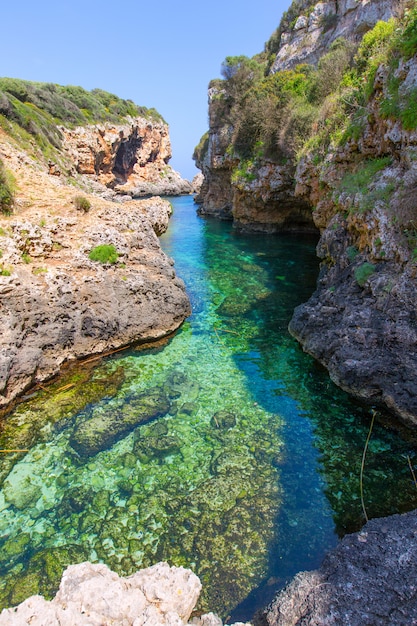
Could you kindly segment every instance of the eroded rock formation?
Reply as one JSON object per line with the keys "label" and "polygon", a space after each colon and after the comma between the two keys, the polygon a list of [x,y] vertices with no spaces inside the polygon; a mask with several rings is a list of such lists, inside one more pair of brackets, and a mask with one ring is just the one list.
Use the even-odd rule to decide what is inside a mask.
{"label": "eroded rock formation", "polygon": [[172,155],[168,128],[166,124],[139,117],[129,118],[122,124],[104,123],[70,129],[60,126],[63,137],[63,148],[71,158],[77,172],[114,190],[119,193],[135,197],[150,195],[173,195],[188,194],[192,192],[192,185],[171,168],[169,161]]}
{"label": "eroded rock formation", "polygon": [[[44,167],[13,146],[4,134],[0,136],[0,155],[18,181],[15,211],[11,216],[2,216],[0,226],[1,271],[0,284],[0,406],[6,406],[27,388],[58,373],[63,364],[90,355],[113,350],[133,343],[162,338],[177,329],[191,311],[183,282],[176,277],[172,261],[161,250],[157,236],[166,230],[172,208],[168,202],[158,197],[146,200],[132,200],[117,203],[93,195],[83,196],[89,210],[77,209],[77,190],[65,184],[63,177],[51,176]],[[99,246],[114,247],[112,259],[99,261],[89,259],[90,252]]]}
{"label": "eroded rock formation", "polygon": [[[300,194],[295,194],[294,180],[296,169],[295,153],[290,149],[277,160],[264,155],[246,162],[232,149],[232,138],[235,132],[234,119],[239,115],[230,111],[239,107],[225,91],[220,81],[213,81],[208,90],[209,120],[209,131],[196,150],[194,156],[197,167],[204,173],[204,181],[196,201],[200,204],[199,213],[233,221],[235,228],[242,230],[274,233],[290,231],[315,232],[316,228],[311,213],[311,204]],[[400,14],[405,0],[326,0],[322,2],[303,0],[293,5],[298,12],[291,24],[283,23],[278,31],[280,39],[278,51],[269,71],[270,75],[293,68],[302,63],[316,64],[332,43],[342,37],[356,46],[364,34],[378,22]]]}
{"label": "eroded rock formation", "polygon": [[417,623],[417,586],[416,582],[417,568],[417,512],[372,520],[358,533],[346,536],[337,547],[328,554],[319,570],[299,573],[288,586],[279,594],[266,612],[264,623],[268,626],[361,626],[368,624],[375,626],[409,626]]}

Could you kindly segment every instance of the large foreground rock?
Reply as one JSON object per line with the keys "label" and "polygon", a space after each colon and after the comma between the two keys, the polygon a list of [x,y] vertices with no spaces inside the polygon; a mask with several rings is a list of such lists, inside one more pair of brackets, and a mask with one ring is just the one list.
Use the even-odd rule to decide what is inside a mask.
{"label": "large foreground rock", "polygon": [[201,584],[197,576],[190,571],[183,568],[170,567],[165,563],[160,563],[150,568],[142,570],[127,578],[122,578],[102,564],[93,565],[87,562],[71,566],[64,572],[58,593],[52,601],[47,601],[41,596],[33,596],[14,609],[5,609],[0,616],[0,626],[22,626],[28,624],[35,626],[92,626],[123,625],[146,626],[161,625],[180,626],[187,622],[196,603],[201,589]]}
{"label": "large foreground rock", "polygon": [[[94,565],[88,562],[67,567],[63,575],[58,593],[52,601],[47,601],[41,596],[33,596],[14,608],[3,610],[0,616],[0,626],[87,626],[182,626],[187,623],[197,626],[222,626],[222,620],[212,613],[204,614],[189,621],[200,594],[201,586],[199,578],[191,571],[182,567],[171,567],[166,563],[162,562],[146,569],[141,570],[126,578],[120,577],[103,564]],[[237,622],[236,626],[246,626]]]}
{"label": "large foreground rock", "polygon": [[270,626],[412,626],[417,624],[417,511],[406,514],[372,520],[358,533],[346,536],[335,550],[329,553],[319,570],[299,573],[285,590],[279,594],[266,613],[266,623]]}

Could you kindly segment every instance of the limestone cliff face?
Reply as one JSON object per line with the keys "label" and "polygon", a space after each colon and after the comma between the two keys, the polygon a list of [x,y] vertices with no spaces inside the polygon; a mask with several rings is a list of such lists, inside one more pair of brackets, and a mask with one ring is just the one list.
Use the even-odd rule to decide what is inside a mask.
{"label": "limestone cliff face", "polygon": [[[315,231],[315,224],[308,204],[302,196],[295,194],[294,180],[296,165],[294,152],[278,162],[265,156],[259,157],[241,176],[238,170],[243,161],[230,150],[231,139],[235,131],[230,114],[230,105],[224,97],[224,91],[221,84],[211,85],[208,93],[209,116],[209,131],[206,143],[195,151],[196,166],[204,173],[204,182],[197,200],[200,204],[199,213],[232,220],[238,229],[266,232],[293,231]],[[328,0],[321,2],[301,0],[293,3],[297,16],[289,25],[283,20],[278,32],[280,39],[278,49],[270,70],[270,74],[293,68],[301,63],[316,64],[332,43],[341,36],[357,45],[364,33],[373,27],[378,20],[385,20],[400,13],[405,0]]]}
{"label": "limestone cliff face", "polygon": [[333,41],[340,37],[359,43],[365,33],[373,27],[380,20],[386,21],[393,16],[398,16],[405,4],[404,0],[327,0],[317,3],[313,1],[304,2],[299,14],[291,25],[283,25],[280,36],[280,47],[271,69],[271,73],[292,68],[301,63],[317,63],[322,55],[327,52]]}
{"label": "limestone cliff face", "polygon": [[78,127],[71,129],[60,127],[63,137],[63,149],[69,156],[78,174],[87,176],[90,180],[95,181],[120,193],[134,197],[149,195],[176,195],[192,193],[191,184],[174,171],[169,164],[172,154],[168,126],[164,123],[138,117],[136,118],[127,118],[122,124],[106,123]]}

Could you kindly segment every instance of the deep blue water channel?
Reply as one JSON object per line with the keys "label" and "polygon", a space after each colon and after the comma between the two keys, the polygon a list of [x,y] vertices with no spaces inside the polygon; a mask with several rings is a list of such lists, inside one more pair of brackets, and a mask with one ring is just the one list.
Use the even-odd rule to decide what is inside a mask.
{"label": "deep blue water channel", "polygon": [[[194,312],[175,336],[159,346],[112,355],[95,366],[83,366],[21,405],[8,418],[0,439],[1,447],[28,448],[29,453],[2,457],[0,504],[0,599],[3,606],[16,604],[32,593],[53,594],[65,565],[86,559],[103,562],[123,576],[162,560],[192,568],[201,578],[204,590],[199,607],[236,620],[249,620],[296,571],[318,567],[325,553],[344,533],[358,530],[364,522],[359,481],[363,451],[370,424],[372,407],[361,407],[333,385],[326,372],[310,358],[286,330],[294,307],[307,299],[314,289],[318,271],[314,237],[244,235],[235,233],[229,223],[199,218],[192,197],[173,198],[174,211],[169,230],[160,240],[165,252],[175,260],[176,273],[185,281]],[[367,453],[363,481],[364,504],[369,518],[417,508],[417,490],[412,475],[415,447],[387,426],[378,413]],[[86,422],[128,419],[141,408],[146,395],[162,405],[158,417],[133,428],[99,453],[77,454],[72,445],[74,431]]]}

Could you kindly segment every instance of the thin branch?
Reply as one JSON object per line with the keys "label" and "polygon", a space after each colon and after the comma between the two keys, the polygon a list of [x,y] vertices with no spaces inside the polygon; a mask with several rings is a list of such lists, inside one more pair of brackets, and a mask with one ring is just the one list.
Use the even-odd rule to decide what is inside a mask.
{"label": "thin branch", "polygon": [[368,517],[365,506],[364,502],[363,485],[363,477],[365,462],[366,455],[372,431],[376,413],[373,409],[372,414],[372,418],[367,438],[365,444],[362,457],[360,476],[360,491],[362,508],[366,522],[368,522]]}

